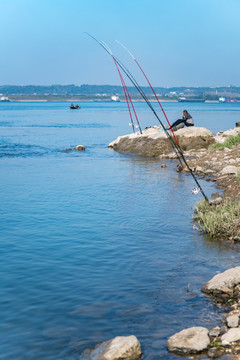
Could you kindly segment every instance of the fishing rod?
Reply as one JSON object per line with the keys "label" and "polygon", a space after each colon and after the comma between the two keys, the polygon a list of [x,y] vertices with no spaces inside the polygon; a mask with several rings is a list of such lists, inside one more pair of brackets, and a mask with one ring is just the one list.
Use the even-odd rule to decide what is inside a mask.
{"label": "fishing rod", "polygon": [[116,40],[115,41],[126,50],[135,62],[141,71],[148,83],[152,91],[155,96],[160,107],[171,130],[177,145],[178,150],[186,166],[187,167],[198,186],[200,188],[199,189],[207,202],[208,202],[208,199],[199,183],[194,174],[189,166],[187,162],[180,146],[178,142],[174,132],[166,114],[159,99],[158,98],[148,78],[137,60],[125,45],[123,45],[120,41]]}
{"label": "fishing rod", "polygon": [[181,165],[182,165],[182,163],[180,157],[181,156],[184,162],[200,190],[206,201],[208,202],[208,199],[203,190],[197,179],[193,173],[186,160],[184,156],[180,147],[181,146],[176,146],[175,142],[163,124],[161,120],[154,109],[152,105],[140,86],[132,75],[126,67],[126,66],[121,63],[105,46],[94,37],[88,33],[86,31],[85,33],[97,42],[100,46],[104,48],[105,51],[114,58],[117,64],[123,71],[129,79],[137,89],[142,96],[157,118],[161,125],[165,133],[170,141],[175,152],[179,160]]}
{"label": "fishing rod", "polygon": [[[134,106],[130,95],[125,82],[122,75],[118,65],[112,52],[108,45],[104,42],[98,42],[111,56],[117,69],[122,85],[127,103],[129,102],[127,101],[129,100],[133,110],[138,126],[141,134],[142,134],[142,130],[136,113],[135,108]],[[129,104],[128,104],[129,114],[130,114],[131,122],[133,128],[133,132],[135,132],[134,125]],[[89,35],[93,38],[90,34],[86,33]],[[95,38],[93,39],[97,41]]]}
{"label": "fishing rod", "polygon": [[118,59],[114,56],[110,49],[97,40],[97,39],[88,33],[84,32],[97,42],[100,46],[104,48],[105,51],[114,58],[116,62],[126,75],[133,84],[137,89],[144,99],[145,101],[151,109],[154,114],[157,118],[161,125],[173,148],[182,167],[183,167],[182,160],[181,162],[181,158],[179,155],[179,150],[175,142],[170,135],[163,124],[149,100],[144,92],[133,76],[123,63]]}

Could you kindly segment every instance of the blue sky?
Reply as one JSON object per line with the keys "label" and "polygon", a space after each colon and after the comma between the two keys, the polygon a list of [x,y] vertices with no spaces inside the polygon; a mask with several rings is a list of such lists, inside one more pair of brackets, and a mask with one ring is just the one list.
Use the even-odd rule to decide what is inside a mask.
{"label": "blue sky", "polygon": [[240,0],[234,0],[124,0],[118,1],[102,0],[0,0],[0,47],[1,51],[0,62],[0,84],[37,84],[41,85],[58,84],[121,84],[111,58],[94,41],[82,33],[86,31],[107,42],[114,52],[132,71],[142,85],[146,84],[130,58],[113,40],[118,39],[130,49],[142,66],[154,86],[218,86],[231,85],[240,86],[240,74],[239,70],[240,60]]}

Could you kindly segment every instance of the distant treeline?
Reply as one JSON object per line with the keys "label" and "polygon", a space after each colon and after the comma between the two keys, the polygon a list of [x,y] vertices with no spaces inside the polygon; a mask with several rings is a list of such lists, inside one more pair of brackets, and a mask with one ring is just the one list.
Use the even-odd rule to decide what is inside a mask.
{"label": "distant treeline", "polygon": [[[110,96],[116,94],[120,96],[124,95],[123,91],[121,86],[107,85],[83,85],[79,86],[75,85],[52,85],[48,86],[30,85],[16,86],[18,85],[2,85],[0,88],[0,93],[6,95],[46,95],[44,96],[53,95],[61,95],[65,96],[72,95],[78,95],[93,96],[91,95]],[[182,95],[192,97],[218,98],[219,96],[240,97],[240,87],[227,86],[225,87],[173,87],[169,88],[163,87],[154,87],[156,93],[162,96],[173,97],[177,97]],[[138,93],[135,87],[128,86],[128,88],[131,95],[137,95]],[[152,93],[150,87],[141,87],[147,95]]]}

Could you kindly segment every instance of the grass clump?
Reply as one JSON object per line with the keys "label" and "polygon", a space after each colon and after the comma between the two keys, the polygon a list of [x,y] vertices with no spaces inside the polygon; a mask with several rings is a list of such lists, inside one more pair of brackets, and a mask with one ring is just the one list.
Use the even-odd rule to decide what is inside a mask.
{"label": "grass clump", "polygon": [[196,205],[195,209],[194,220],[198,222],[202,231],[209,234],[213,238],[218,238],[240,240],[240,201],[227,197],[218,205],[210,205],[207,201],[203,200]]}
{"label": "grass clump", "polygon": [[233,145],[237,145],[240,144],[240,133],[239,133],[235,136],[231,136],[227,137],[225,141],[222,143],[216,143],[210,146],[212,147],[209,148],[214,149],[222,149],[227,148],[231,149]]}

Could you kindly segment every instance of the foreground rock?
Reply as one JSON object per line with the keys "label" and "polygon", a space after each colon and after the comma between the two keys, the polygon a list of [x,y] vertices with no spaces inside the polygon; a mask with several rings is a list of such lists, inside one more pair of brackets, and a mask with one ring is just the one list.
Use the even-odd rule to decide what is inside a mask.
{"label": "foreground rock", "polygon": [[222,335],[221,339],[222,341],[222,345],[227,345],[233,342],[239,341],[240,339],[240,328],[230,328],[227,333],[223,335]]}
{"label": "foreground rock", "polygon": [[121,336],[115,338],[96,346],[96,348],[92,350],[88,350],[84,351],[84,352],[80,358],[80,360],[136,360],[140,359],[142,353],[140,343],[134,335],[132,335],[127,337]]}
{"label": "foreground rock", "polygon": [[[108,147],[120,152],[134,153],[139,155],[155,157],[160,156],[167,157],[174,152],[171,144],[167,136],[164,131],[159,132],[159,127],[153,127],[143,130],[143,134],[137,133],[132,134],[119,137],[108,145]],[[179,130],[175,132],[176,137],[180,145],[183,150],[200,149],[205,149],[211,144],[215,142],[212,133],[208,129],[201,127],[197,127],[187,127]]]}
{"label": "foreground rock", "polygon": [[185,329],[174,335],[168,339],[167,343],[167,347],[169,351],[178,354],[196,354],[200,353],[208,348],[210,344],[210,339],[208,335],[208,329],[203,327],[194,327]]}
{"label": "foreground rock", "polygon": [[233,295],[234,289],[236,285],[240,284],[240,266],[233,268],[225,271],[225,272],[216,275],[202,287],[202,291],[205,293],[216,296],[222,293],[229,295]]}

